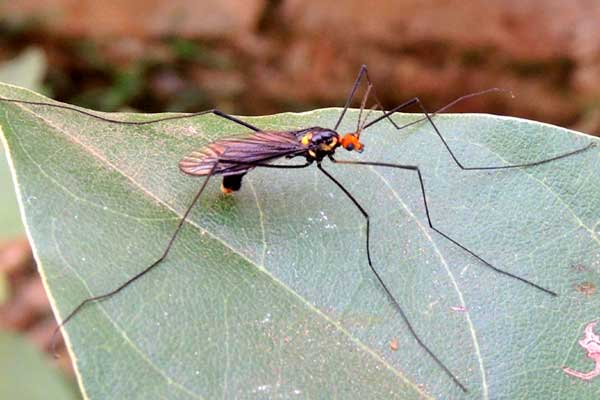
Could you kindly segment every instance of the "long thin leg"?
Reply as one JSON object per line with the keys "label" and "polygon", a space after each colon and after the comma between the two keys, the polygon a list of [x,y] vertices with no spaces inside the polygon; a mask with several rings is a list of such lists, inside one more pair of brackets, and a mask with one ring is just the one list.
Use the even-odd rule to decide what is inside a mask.
{"label": "long thin leg", "polygon": [[410,165],[402,165],[379,162],[355,161],[341,160],[337,160],[330,156],[331,161],[337,164],[358,165],[365,165],[387,167],[414,171],[417,173],[419,180],[423,202],[429,227],[436,232],[466,252],[470,254],[486,266],[496,272],[515,279],[553,296],[557,296],[557,293],[532,282],[526,279],[509,272],[496,267],[459,242],[443,232],[434,226],[430,214],[425,188],[424,181],[421,173],[419,167]]}
{"label": "long thin leg", "polygon": [[115,123],[126,125],[130,125],[141,126],[166,121],[192,118],[211,113],[257,132],[262,130],[231,115],[225,113],[217,109],[212,109],[189,114],[172,116],[159,118],[145,121],[125,121],[108,118],[70,106],[60,104],[12,99],[4,98],[0,97],[0,101],[22,104],[40,106],[45,106],[68,110],[106,122]]}
{"label": "long thin leg", "polygon": [[[386,111],[378,98],[373,84],[368,74],[367,66],[363,64],[360,69],[357,77],[347,97],[346,102],[340,115],[333,129],[337,131],[347,111],[351,104],[353,98],[364,76],[367,81],[368,85],[372,87],[373,96],[377,104],[381,110]],[[391,112],[383,117],[388,119],[397,130],[400,127],[390,118]]]}
{"label": "long thin leg", "polygon": [[55,340],[60,328],[66,324],[88,303],[104,300],[118,293],[138,279],[156,267],[166,258],[187,217],[205,189],[213,173],[218,165],[218,161],[212,168],[181,219],[178,224],[162,255],[150,265],[114,289],[110,291],[100,295],[90,297],[84,300],[63,319],[56,328],[52,337],[52,350],[55,355]]}
{"label": "long thin leg", "polygon": [[[55,354],[56,337],[60,329],[67,323],[87,304],[92,302],[104,300],[115,295],[160,264],[167,256],[172,248],[173,244],[189,214],[205,189],[219,163],[229,161],[225,159],[219,159],[212,168],[184,214],[178,224],[162,255],[150,265],[114,289],[106,293],[85,299],[62,320],[55,330],[52,337],[52,350]],[[277,165],[261,163],[241,163],[256,167],[260,167],[284,169],[293,169],[304,168],[312,164],[312,162],[307,162],[303,164],[287,165]]]}
{"label": "long thin leg", "polygon": [[467,389],[459,380],[431,350],[427,346],[420,338],[416,332],[406,314],[400,304],[384,282],[376,268],[373,266],[370,250],[370,220],[367,212],[345,187],[328,172],[324,169],[320,163],[317,163],[317,167],[335,184],[341,189],[344,193],[354,204],[365,218],[366,222],[366,246],[368,263],[371,270],[404,321],[412,335],[418,343],[431,357],[446,374],[466,393]]}
{"label": "long thin leg", "polygon": [[[430,115],[427,111],[418,97],[415,97],[386,112],[381,116],[366,124],[363,129],[367,128],[387,117],[393,113],[417,104],[436,133],[458,167],[463,170],[494,170],[518,168],[536,166],[563,158],[580,153],[596,145],[594,141],[581,148],[551,157],[547,159],[526,163],[497,166],[469,167],[463,165],[457,158],[438,128],[434,123]],[[450,103],[452,105],[466,97],[460,98]],[[422,119],[403,126],[405,127],[422,120]],[[478,93],[467,95],[468,96],[478,95]],[[442,110],[447,108],[449,105],[442,108]],[[494,88],[487,91],[495,90]]]}
{"label": "long thin leg", "polygon": [[[432,117],[445,111],[459,103],[471,98],[495,92],[508,93],[512,96],[514,96],[511,91],[507,89],[497,88],[494,87],[476,92],[473,92],[459,97],[435,111],[428,114]],[[399,126],[398,130],[400,130],[418,123],[427,120],[427,117],[423,117]],[[382,115],[365,125],[363,129],[367,127],[371,126],[385,118],[386,117]],[[384,111],[384,113],[389,115],[396,112],[405,107],[403,104],[392,109],[388,111]]]}

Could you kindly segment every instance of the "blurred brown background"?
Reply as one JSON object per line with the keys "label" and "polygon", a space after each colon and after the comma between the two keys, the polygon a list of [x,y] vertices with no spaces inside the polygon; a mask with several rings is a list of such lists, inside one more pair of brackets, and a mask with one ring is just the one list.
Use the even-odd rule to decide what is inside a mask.
{"label": "blurred brown background", "polygon": [[[382,101],[388,108],[417,95],[431,111],[461,95],[494,86],[513,90],[517,98],[495,94],[473,99],[452,111],[492,112],[530,118],[573,128],[597,135],[600,131],[600,0],[352,0],[327,2],[315,0],[129,0],[11,0],[0,2],[0,63],[11,60],[33,45],[42,51],[45,61],[39,89],[53,98],[99,110],[194,111],[215,107],[240,115],[255,115],[341,105],[361,64],[367,63]],[[26,242],[20,239],[5,239],[0,246],[0,272],[10,288],[8,299],[0,308],[0,328],[23,331],[46,351],[53,324]]]}
{"label": "blurred brown background", "polygon": [[92,1],[88,0],[14,0],[1,2],[1,58],[8,59],[33,42],[43,48],[50,64],[45,81],[49,93],[59,99],[108,110],[128,106],[147,111],[194,110],[218,106],[239,114],[260,114],[341,104],[361,63],[368,64],[387,106],[418,94],[432,109],[462,94],[495,86],[512,89],[518,97],[486,96],[463,106],[463,110],[507,113],[571,126],[595,118],[600,100],[600,2],[587,0],[428,0],[351,0],[331,2],[312,0],[173,0]]}

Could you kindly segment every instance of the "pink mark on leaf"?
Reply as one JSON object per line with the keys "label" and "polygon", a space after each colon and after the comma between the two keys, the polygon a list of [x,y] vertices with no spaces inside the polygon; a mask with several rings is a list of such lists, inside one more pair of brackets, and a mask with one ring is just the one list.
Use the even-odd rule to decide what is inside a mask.
{"label": "pink mark on leaf", "polygon": [[452,311],[459,312],[466,312],[467,310],[467,308],[463,306],[450,306],[450,308]]}
{"label": "pink mark on leaf", "polygon": [[598,321],[595,321],[590,323],[585,327],[583,339],[579,341],[580,346],[584,348],[587,352],[587,357],[592,359],[595,363],[595,367],[592,371],[585,373],[573,370],[567,367],[563,367],[563,371],[569,375],[585,380],[590,380],[600,375],[600,336],[596,335],[593,330]]}

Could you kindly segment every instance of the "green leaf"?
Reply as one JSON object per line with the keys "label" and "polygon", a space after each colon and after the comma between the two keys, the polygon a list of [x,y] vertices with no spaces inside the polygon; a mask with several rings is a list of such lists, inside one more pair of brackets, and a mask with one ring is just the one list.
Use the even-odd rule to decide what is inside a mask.
{"label": "green leaf", "polygon": [[[592,369],[578,343],[586,323],[598,317],[599,297],[575,290],[582,281],[600,284],[600,160],[598,146],[568,158],[527,169],[464,172],[458,168],[428,124],[421,123],[399,132],[383,121],[363,134],[366,151],[361,155],[340,150],[337,157],[418,165],[422,169],[432,216],[437,227],[502,269],[518,274],[560,294],[557,298],[489,270],[471,256],[428,228],[416,175],[410,171],[323,163],[326,168],[349,189],[371,214],[374,263],[426,343],[470,389],[465,395],[415,342],[367,266],[363,219],[352,203],[314,167],[298,170],[255,169],[245,177],[243,190],[229,197],[220,194],[218,178],[210,182],[164,264],[111,299],[87,307],[67,325],[67,342],[74,355],[82,389],[89,398],[158,398],[181,399],[243,398],[372,398],[511,399],[564,397],[595,400],[600,394],[600,380],[585,382],[565,375],[560,366]],[[218,138],[244,129],[212,115],[140,127],[109,124],[65,109],[0,103],[0,121],[10,154],[28,232],[57,315],[63,319],[82,299],[112,290],[159,257],[202,181],[179,173],[178,159]],[[568,130],[531,121],[486,115],[443,115],[435,118],[459,158],[468,166],[494,165],[539,160],[587,145],[593,138]],[[339,108],[247,119],[264,129],[286,129],[311,126],[333,127]],[[2,97],[48,101],[35,93],[4,85],[0,90]],[[349,112],[342,130],[355,128],[357,112]],[[151,116],[124,114],[111,116],[125,120],[146,120]],[[416,115],[395,115],[399,123],[415,120]],[[398,351],[391,350],[391,341],[397,340]]]}
{"label": "green leaf", "polygon": [[0,331],[0,371],[0,398],[5,399],[34,400],[41,400],[45,399],[62,400],[77,399],[75,391],[59,373],[56,369],[52,368],[48,361],[44,359],[44,355],[30,345],[22,338],[10,333]]}

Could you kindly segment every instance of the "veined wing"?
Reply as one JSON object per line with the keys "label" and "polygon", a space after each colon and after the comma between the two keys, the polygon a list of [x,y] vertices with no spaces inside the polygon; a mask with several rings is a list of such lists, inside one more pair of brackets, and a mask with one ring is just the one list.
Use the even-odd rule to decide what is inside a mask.
{"label": "veined wing", "polygon": [[300,143],[293,132],[279,131],[262,131],[252,133],[245,137],[224,139],[218,140],[209,144],[205,147],[191,153],[179,162],[180,170],[187,174],[197,176],[204,176],[209,174],[217,162],[219,162],[213,173],[220,175],[232,175],[246,172],[253,168],[252,163],[267,163],[288,155],[294,155],[306,151],[308,147]]}

